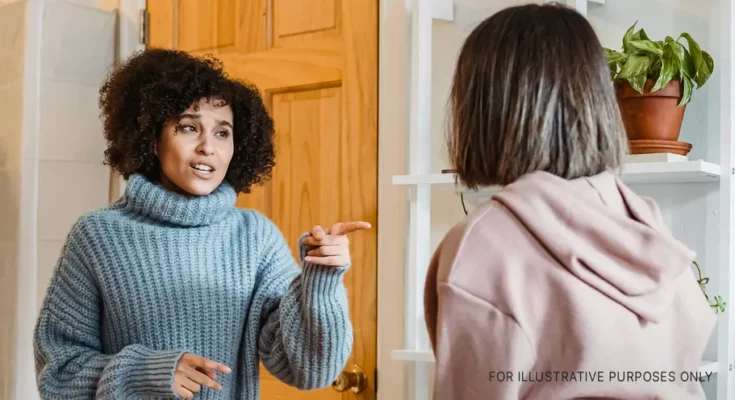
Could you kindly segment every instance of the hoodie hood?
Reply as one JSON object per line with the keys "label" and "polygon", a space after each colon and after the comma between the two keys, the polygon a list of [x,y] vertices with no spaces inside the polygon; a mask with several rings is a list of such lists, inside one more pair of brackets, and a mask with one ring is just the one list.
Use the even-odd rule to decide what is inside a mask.
{"label": "hoodie hood", "polygon": [[663,222],[657,205],[650,199],[638,196],[610,171],[595,176],[568,180],[543,172],[536,172],[525,176],[492,197],[507,208],[571,274],[646,320],[658,323],[671,307],[674,293],[674,281],[686,272],[690,272],[695,253],[675,238]]}

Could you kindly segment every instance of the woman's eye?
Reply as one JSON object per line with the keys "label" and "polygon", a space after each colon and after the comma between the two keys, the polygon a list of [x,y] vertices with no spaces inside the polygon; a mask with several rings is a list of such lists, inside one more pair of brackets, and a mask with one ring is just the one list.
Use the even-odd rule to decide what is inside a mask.
{"label": "woman's eye", "polygon": [[176,131],[179,132],[179,131],[184,132],[196,132],[196,128],[192,125],[181,125],[181,124],[176,127]]}
{"label": "woman's eye", "polygon": [[229,132],[227,131],[221,131],[217,133],[216,136],[219,136],[225,138],[229,136]]}

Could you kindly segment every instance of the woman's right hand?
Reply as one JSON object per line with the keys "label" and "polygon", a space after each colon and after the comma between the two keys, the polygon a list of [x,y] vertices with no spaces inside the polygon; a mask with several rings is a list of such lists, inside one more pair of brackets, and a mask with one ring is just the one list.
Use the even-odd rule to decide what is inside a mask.
{"label": "woman's right hand", "polygon": [[193,399],[195,393],[200,392],[202,385],[219,391],[222,387],[216,380],[215,371],[221,372],[227,374],[231,372],[230,368],[217,362],[189,353],[185,353],[180,359],[176,368],[174,375],[174,381],[173,385],[175,393],[182,398],[187,399]]}

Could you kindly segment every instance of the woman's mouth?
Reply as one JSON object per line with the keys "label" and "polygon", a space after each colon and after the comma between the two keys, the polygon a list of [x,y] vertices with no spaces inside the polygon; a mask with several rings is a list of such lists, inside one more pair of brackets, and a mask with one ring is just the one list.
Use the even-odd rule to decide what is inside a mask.
{"label": "woman's mouth", "polygon": [[212,166],[202,163],[194,163],[189,166],[192,168],[195,175],[201,178],[208,178],[212,176],[212,173],[216,170]]}

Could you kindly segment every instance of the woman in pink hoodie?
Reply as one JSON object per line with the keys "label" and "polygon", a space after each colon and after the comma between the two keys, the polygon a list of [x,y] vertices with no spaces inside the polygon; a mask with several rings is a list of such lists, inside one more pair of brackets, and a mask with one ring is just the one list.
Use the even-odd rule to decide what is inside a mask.
{"label": "woman in pink hoodie", "polygon": [[705,299],[691,269],[695,254],[667,231],[655,202],[637,195],[618,179],[627,144],[601,44],[585,18],[567,7],[528,5],[505,9],[481,23],[468,37],[459,55],[450,97],[451,121],[448,140],[449,155],[461,183],[470,188],[497,185],[505,187],[492,200],[474,210],[467,219],[450,230],[433,256],[425,287],[425,317],[436,360],[434,400],[491,400],[642,399],[684,400],[704,398],[700,382],[691,379],[690,373],[696,373],[716,317]]}

